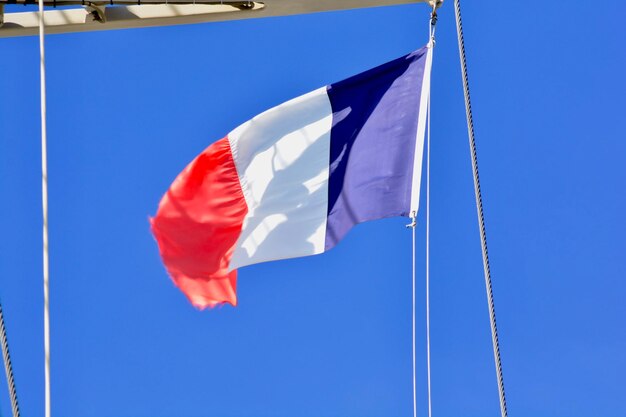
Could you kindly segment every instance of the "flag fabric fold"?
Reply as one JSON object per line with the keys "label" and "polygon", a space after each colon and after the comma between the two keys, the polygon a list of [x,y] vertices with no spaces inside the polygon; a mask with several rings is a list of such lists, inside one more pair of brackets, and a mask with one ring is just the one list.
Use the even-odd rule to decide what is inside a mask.
{"label": "flag fabric fold", "polygon": [[236,305],[236,268],[257,263],[318,254],[333,248],[357,223],[394,216],[409,216],[417,212],[424,141],[425,124],[430,82],[431,48],[426,46],[407,55],[339,82],[313,91],[277,106],[251,119],[208,147],[180,173],[162,199],[151,225],[164,264],[171,278],[196,307],[203,308],[225,303]]}

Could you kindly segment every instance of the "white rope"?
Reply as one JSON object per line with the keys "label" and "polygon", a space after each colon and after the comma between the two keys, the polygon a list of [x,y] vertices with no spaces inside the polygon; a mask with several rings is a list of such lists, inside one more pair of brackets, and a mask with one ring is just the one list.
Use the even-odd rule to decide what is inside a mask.
{"label": "white rope", "polygon": [[[427,130],[428,134],[427,138],[427,200],[426,250],[426,299],[427,321],[427,337],[428,401],[429,417],[431,416],[430,361],[430,323],[429,300],[429,206],[430,172],[430,90],[429,88],[427,103]],[[412,211],[410,214],[411,223],[407,225],[412,231],[412,362],[413,396],[413,417],[417,417],[416,360],[416,229],[416,211]],[[433,3],[433,9],[429,23],[429,48],[434,48],[434,27],[437,18],[436,11],[437,7],[441,4],[438,0]]]}
{"label": "white rope", "polygon": [[[429,89],[427,113],[427,154],[426,169],[427,173],[426,192],[426,269],[425,273],[426,277],[426,330],[427,352],[427,382],[428,404],[428,416],[432,417],[431,382],[431,360],[430,337],[430,175],[431,127],[430,114],[431,110],[430,103],[430,98],[431,90]],[[435,26],[437,19],[436,9],[439,3],[435,2],[433,6],[429,27],[429,40],[432,53],[434,53],[435,41]]]}
{"label": "white rope", "polygon": [[46,88],[45,65],[45,53],[44,36],[45,38],[44,7],[43,0],[38,0],[39,8],[39,35],[40,57],[40,84],[41,106],[41,142],[42,164],[42,203],[43,225],[43,279],[44,301],[44,340],[45,394],[45,417],[50,417],[51,413],[50,400],[50,340],[49,305],[49,259],[48,236],[48,188],[47,165],[47,139],[46,116]]}
{"label": "white rope", "polygon": [[429,271],[430,261],[429,263],[430,253],[429,244],[430,240],[429,236],[430,230],[430,148],[431,144],[430,137],[430,96],[429,94],[428,102],[427,125],[427,164],[426,169],[427,173],[426,196],[426,330],[427,352],[427,378],[428,400],[428,416],[432,417],[431,388],[431,363],[430,340],[430,307],[429,294],[430,280]]}
{"label": "white rope", "polygon": [[416,217],[416,213],[412,213],[412,224],[410,225],[412,229],[412,355],[413,399],[413,417],[417,417],[416,398],[416,222],[415,224]]}
{"label": "white rope", "polygon": [[491,328],[492,340],[496,370],[500,404],[501,414],[502,417],[507,417],[507,410],[499,345],[498,335],[496,323],[496,317],[489,262],[486,233],[479,175],[476,145],[475,141],[473,119],[472,115],[467,66],[462,25],[460,2],[459,0],[454,0],[459,52],[461,64],[469,141],[473,174],[475,192],[475,196],[482,252],[484,272]]}

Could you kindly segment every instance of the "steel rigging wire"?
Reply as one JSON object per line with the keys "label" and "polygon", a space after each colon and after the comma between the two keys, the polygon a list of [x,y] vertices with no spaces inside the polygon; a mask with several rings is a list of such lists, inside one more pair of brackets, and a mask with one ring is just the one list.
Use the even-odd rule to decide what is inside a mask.
{"label": "steel rigging wire", "polygon": [[475,141],[474,128],[470,97],[469,84],[461,15],[460,0],[454,1],[459,52],[461,64],[467,123],[475,192],[475,196],[481,243],[484,272],[491,328],[492,340],[498,385],[501,415],[503,417],[507,417],[507,409],[500,352],[498,335],[496,323],[496,317],[488,253],[487,242],[479,175],[476,145]]}
{"label": "steel rigging wire", "polygon": [[1,304],[0,305],[0,340],[7,381],[11,403],[13,417],[19,417],[20,415],[17,394],[15,386],[11,360],[10,356],[8,340],[5,327],[4,316]]}

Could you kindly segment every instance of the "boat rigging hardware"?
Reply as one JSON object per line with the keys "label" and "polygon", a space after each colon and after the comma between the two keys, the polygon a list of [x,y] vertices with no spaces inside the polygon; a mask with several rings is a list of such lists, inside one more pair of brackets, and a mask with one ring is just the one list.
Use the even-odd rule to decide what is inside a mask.
{"label": "boat rigging hardware", "polygon": [[89,12],[93,19],[93,21],[96,21],[101,23],[105,23],[106,21],[105,5],[99,5],[92,3],[91,3],[84,6],[87,12]]}
{"label": "boat rigging hardware", "polygon": [[[249,1],[227,1],[205,0],[111,0],[97,1],[75,0],[44,0],[44,6],[51,7],[81,5],[81,6],[90,5],[159,5],[167,4],[178,5],[192,4],[230,6],[242,10],[249,10],[255,7],[255,2]],[[24,6],[33,5],[37,5],[36,1],[30,0],[0,0],[0,6],[7,5],[20,5]]]}
{"label": "boat rigging hardware", "polygon": [[442,5],[443,1],[444,0],[438,0],[432,4],[433,10],[432,8],[430,23],[431,27],[435,28],[438,18],[437,9]]}
{"label": "boat rigging hardware", "polygon": [[[159,0],[111,0],[103,1],[67,0],[43,0],[52,10],[45,10],[46,33],[50,34],[160,26],[238,19],[238,13],[255,14],[264,9],[265,3],[244,1],[230,2],[220,2],[201,0],[170,0],[166,2]],[[0,26],[0,37],[31,36],[38,33],[38,12],[4,13],[4,24]],[[31,0],[13,0],[12,4],[31,5]],[[0,0],[0,7],[8,4],[6,0]]]}
{"label": "boat rigging hardware", "polygon": [[[218,0],[43,0],[43,5],[51,9],[44,11],[46,34],[70,33],[119,29],[163,26],[280,16],[297,15],[320,12],[356,9],[381,6],[422,3],[439,5],[442,0],[262,0],[258,1],[244,0],[234,1]],[[36,4],[38,0],[0,0],[0,38],[5,37],[32,36],[38,33],[39,12],[30,11],[16,12],[16,5],[28,6]],[[6,11],[3,15],[2,8]]]}

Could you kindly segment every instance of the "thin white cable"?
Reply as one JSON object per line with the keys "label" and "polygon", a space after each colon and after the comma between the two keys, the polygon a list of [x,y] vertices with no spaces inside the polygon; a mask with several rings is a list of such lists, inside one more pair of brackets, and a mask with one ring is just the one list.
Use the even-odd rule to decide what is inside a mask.
{"label": "thin white cable", "polygon": [[415,222],[416,218],[416,214],[412,213],[412,222],[411,226],[412,230],[412,354],[413,388],[413,417],[417,417],[416,400],[416,226]]}
{"label": "thin white cable", "polygon": [[[431,417],[431,400],[430,377],[430,324],[429,301],[429,263],[428,259],[429,253],[429,213],[430,161],[430,89],[428,93],[427,110],[427,130],[428,134],[427,145],[427,222],[426,231],[427,235],[426,270],[426,287],[427,329],[427,349],[428,371],[428,401],[429,417]],[[413,393],[413,417],[417,417],[416,370],[416,230],[416,212],[412,211],[410,215],[411,223],[406,226],[412,228],[412,359]],[[436,22],[436,9],[440,3],[436,1],[433,5],[433,10],[429,24],[429,48],[434,48],[434,22]]]}
{"label": "thin white cable", "polygon": [[[426,169],[427,173],[426,188],[426,269],[425,273],[426,277],[426,330],[427,352],[427,380],[428,402],[428,416],[432,417],[431,384],[431,360],[430,337],[430,176],[431,126],[430,114],[431,110],[430,104],[431,90],[429,89],[427,106],[427,154]],[[436,13],[437,3],[434,3],[429,26],[429,38],[430,46],[434,53],[435,41],[435,26],[437,18]]]}
{"label": "thin white cable", "polygon": [[430,306],[429,295],[430,279],[429,274],[430,268],[430,264],[429,260],[430,256],[430,251],[429,246],[430,240],[429,236],[430,230],[430,148],[431,144],[430,137],[430,96],[429,94],[428,103],[427,128],[427,164],[426,168],[427,172],[426,197],[426,330],[427,352],[427,377],[428,399],[428,416],[432,417],[431,390],[431,363],[430,340]]}
{"label": "thin white cable", "polygon": [[48,233],[48,187],[47,164],[47,139],[46,116],[46,88],[45,65],[45,49],[44,40],[45,36],[44,7],[43,0],[38,0],[39,10],[39,32],[40,66],[40,87],[41,109],[41,136],[42,170],[42,203],[43,225],[43,280],[44,302],[44,347],[45,389],[45,417],[51,417],[50,394],[50,329],[49,306],[49,256]]}

